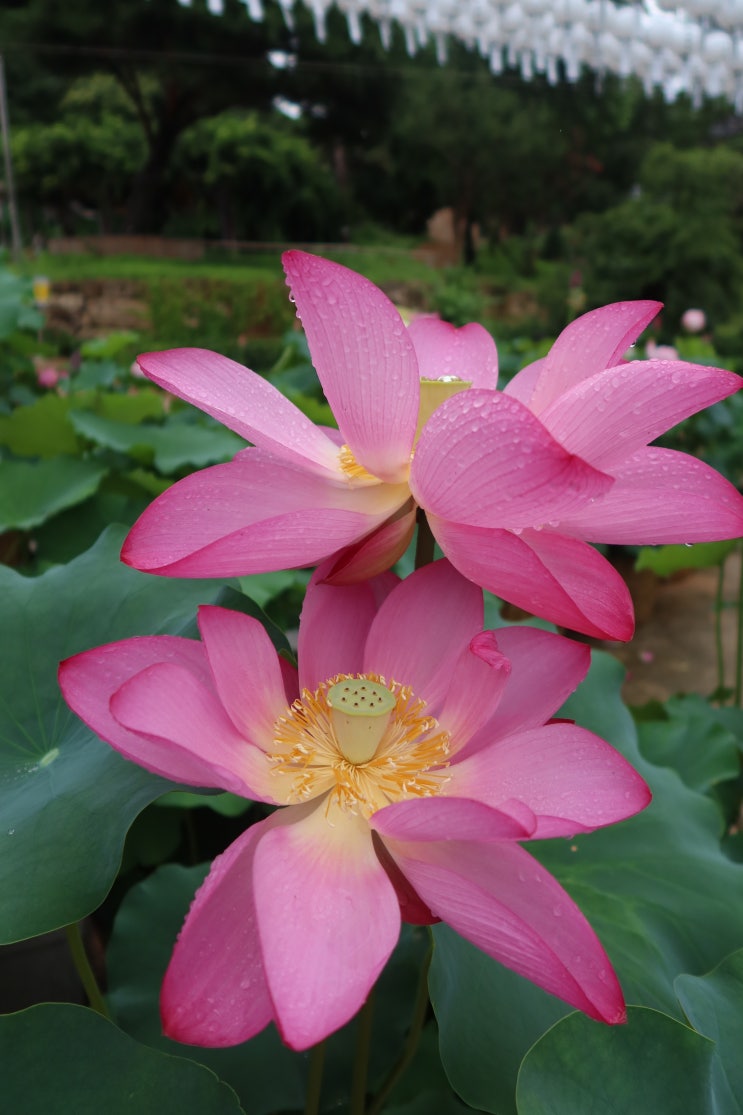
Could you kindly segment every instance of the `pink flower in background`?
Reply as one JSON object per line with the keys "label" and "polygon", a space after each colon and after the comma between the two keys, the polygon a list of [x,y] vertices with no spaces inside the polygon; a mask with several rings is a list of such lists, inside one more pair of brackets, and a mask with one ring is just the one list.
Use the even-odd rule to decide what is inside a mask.
{"label": "pink flower in background", "polygon": [[683,314],[681,320],[681,324],[684,330],[690,333],[697,333],[702,331],[706,326],[706,316],[703,310],[696,308],[689,308]]}
{"label": "pink flower in background", "polygon": [[[490,334],[475,324],[459,329],[433,318],[418,318],[406,328],[397,310],[377,287],[344,267],[295,250],[284,255],[284,264],[322,386],[340,430],[319,429],[265,380],[223,356],[201,350],[179,350],[140,357],[145,374],[169,391],[204,409],[254,444],[230,462],[187,477],[155,500],[131,530],[122,552],[123,561],[145,571],[176,576],[232,576],[314,564],[335,555],[328,577],[339,584],[374,575],[396,562],[411,541],[417,507],[423,508],[442,551],[464,575],[509,601],[558,623],[593,636],[628,639],[634,627],[631,601],[624,582],[587,541],[645,541],[648,507],[664,526],[662,541],[706,540],[743,535],[743,500],[729,484],[691,458],[645,449],[639,465],[635,451],[676,421],[737,389],[738,377],[718,369],[653,361],[619,365],[621,353],[658,309],[656,303],[624,303],[585,315],[567,328],[546,358],[522,372],[505,393],[497,391],[497,354]],[[694,477],[682,514],[677,499],[662,496]]]}
{"label": "pink flower in background", "polygon": [[530,627],[483,633],[482,592],[440,561],[399,582],[390,574],[343,588],[321,583],[319,570],[308,589],[299,630],[299,674],[278,657],[263,627],[251,617],[208,606],[198,613],[202,642],[165,636],[124,640],[74,657],[60,665],[60,682],[66,700],[91,728],[129,759],[178,782],[220,788],[283,807],[247,830],[214,864],[190,909],[165,977],[160,1005],[166,1034],[185,1043],[220,1047],[245,1041],[274,1020],[288,1045],[304,1050],[347,1022],[360,1008],[397,942],[401,919],[421,924],[443,919],[476,946],[593,1018],[614,1024],[625,1020],[623,995],[603,949],[581,912],[552,876],[518,844],[524,839],[573,835],[629,817],[647,805],[650,792],[635,770],[604,741],[571,723],[548,721],[587,672],[588,648]]}
{"label": "pink flower in background", "polygon": [[61,372],[56,368],[52,366],[42,366],[37,372],[37,380],[40,386],[49,389],[55,388],[63,378],[67,378],[67,373]]}
{"label": "pink flower in background", "polygon": [[652,338],[647,341],[645,348],[645,354],[648,359],[679,361],[679,354],[675,346],[659,344]]}

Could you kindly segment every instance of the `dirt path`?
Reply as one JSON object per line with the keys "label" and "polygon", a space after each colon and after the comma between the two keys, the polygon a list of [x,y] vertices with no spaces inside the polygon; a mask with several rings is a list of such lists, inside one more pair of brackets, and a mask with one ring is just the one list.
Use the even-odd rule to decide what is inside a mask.
{"label": "dirt path", "polygon": [[[663,700],[675,693],[693,691],[706,696],[713,692],[718,685],[715,643],[715,599],[717,587],[717,569],[692,571],[679,579],[661,582],[658,587],[654,606],[649,618],[639,621],[634,639],[629,645],[612,643],[603,645],[626,665],[628,672],[623,692],[627,702],[632,705],[641,705],[652,699]],[[740,577],[740,553],[734,553],[726,563],[723,596],[723,639],[726,685],[732,686],[735,664],[736,622],[736,604]]]}

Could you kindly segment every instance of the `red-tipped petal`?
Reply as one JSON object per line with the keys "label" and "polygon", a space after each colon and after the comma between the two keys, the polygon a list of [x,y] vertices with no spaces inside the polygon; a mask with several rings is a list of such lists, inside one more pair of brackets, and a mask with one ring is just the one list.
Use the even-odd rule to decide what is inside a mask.
{"label": "red-tipped petal", "polygon": [[454,754],[464,748],[480,728],[491,720],[507,687],[511,670],[510,663],[499,647],[499,641],[493,631],[485,631],[475,636],[462,652],[451,673],[451,678],[442,709],[437,718],[439,722],[450,734],[450,753]]}
{"label": "red-tipped petal", "polygon": [[428,515],[432,530],[443,551],[455,567],[466,577],[509,602],[555,623],[598,638],[624,640],[631,638],[634,626],[631,597],[623,580],[597,551],[573,538],[546,531],[523,531],[518,535],[508,531],[465,526]]}
{"label": "red-tipped petal", "polygon": [[626,819],[646,807],[651,797],[649,789],[642,778],[618,752],[602,739],[572,723],[554,723],[506,737],[451,765],[447,793],[473,799],[499,809],[512,798],[525,803],[537,818],[538,826],[532,835],[536,838],[571,836]]}
{"label": "red-tipped petal", "polygon": [[484,952],[596,1020],[612,1024],[627,1021],[622,992],[610,962],[592,928],[574,902],[547,871],[516,843],[443,839],[437,842],[397,842],[386,837],[384,842],[407,878],[430,910]]}
{"label": "red-tipped petal", "polygon": [[175,781],[193,783],[194,760],[208,777],[207,781],[197,778],[196,785],[217,786],[243,796],[276,803],[276,782],[272,781],[265,755],[255,747],[235,728],[216,695],[183,666],[165,662],[149,666],[124,683],[110,698],[111,713],[120,725],[138,737],[137,749],[131,748],[127,756],[148,767],[151,749],[158,749],[165,775]]}
{"label": "red-tipped petal", "polygon": [[264,627],[253,617],[219,607],[203,606],[199,610],[199,628],[213,676],[213,683],[222,704],[240,735],[262,749],[270,748],[276,719],[287,710],[286,688],[279,657]]}
{"label": "red-tipped petal", "polygon": [[554,715],[587,674],[590,664],[590,650],[588,646],[560,635],[530,627],[513,626],[501,629],[497,632],[498,647],[510,663],[510,676],[493,715],[484,728],[470,743],[470,748],[476,748],[482,742],[504,737],[511,733],[542,725]]}
{"label": "red-tipped petal", "polygon": [[206,1047],[221,1047],[242,1043],[261,1031],[273,1019],[273,1007],[266,982],[256,920],[252,881],[255,849],[267,826],[267,821],[252,826],[215,860],[204,883],[197,893],[179,936],[162,985],[160,1004],[164,1032],[170,1038],[188,1044]]}
{"label": "red-tipped petal", "polygon": [[67,703],[93,731],[123,755],[156,774],[194,785],[235,789],[240,792],[242,784],[235,776],[215,767],[210,759],[173,747],[167,742],[147,739],[123,726],[111,713],[110,699],[128,681],[150,667],[165,663],[177,664],[194,684],[211,685],[211,677],[203,647],[193,640],[169,636],[156,636],[129,639],[99,647],[74,656],[61,663],[59,670],[59,683]]}

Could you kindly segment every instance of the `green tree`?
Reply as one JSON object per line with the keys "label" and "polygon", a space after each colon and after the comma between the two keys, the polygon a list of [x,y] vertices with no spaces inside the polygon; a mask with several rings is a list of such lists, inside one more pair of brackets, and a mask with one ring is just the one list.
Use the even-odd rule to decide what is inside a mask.
{"label": "green tree", "polygon": [[182,7],[177,0],[128,0],[124,3],[102,4],[97,0],[33,0],[18,6],[14,1],[0,13],[0,40],[12,46],[9,87],[21,86],[24,66],[38,73],[45,68],[58,78],[69,80],[105,68],[116,78],[131,104],[146,141],[147,156],[129,186],[128,225],[132,231],[157,231],[162,225],[169,204],[165,184],[173,149],[181,132],[198,118],[234,106],[266,107],[277,90],[276,73],[265,59],[268,48],[286,45],[287,38],[278,7],[268,5],[264,23],[252,23],[241,0],[225,0],[223,16],[215,16],[207,9],[205,0],[197,0],[189,7]]}
{"label": "green tree", "polygon": [[637,188],[631,197],[599,214],[587,216],[578,222],[575,235],[576,249],[584,261],[585,283],[592,305],[636,296],[658,298],[666,303],[666,317],[673,332],[683,311],[690,306],[702,306],[713,321],[723,320],[738,309],[743,291],[743,263],[740,252],[743,229],[743,154],[724,147],[678,150],[666,143],[654,145],[640,166]]}
{"label": "green tree", "polygon": [[230,239],[286,239],[309,240],[338,237],[339,202],[336,185],[329,170],[311,144],[277,113],[269,118],[235,110],[197,121],[181,135],[174,155],[174,172],[178,179],[182,202],[187,206],[186,219],[193,225],[194,219],[199,221],[199,234]]}
{"label": "green tree", "polygon": [[74,82],[61,101],[59,118],[51,123],[39,122],[15,128],[12,134],[12,151],[19,193],[26,213],[34,209],[52,209],[57,223],[67,232],[76,227],[76,213],[85,212],[97,221],[96,230],[105,231],[114,226],[117,214],[126,203],[130,183],[147,157],[144,138],[130,106],[115,81],[109,75],[94,75]]}

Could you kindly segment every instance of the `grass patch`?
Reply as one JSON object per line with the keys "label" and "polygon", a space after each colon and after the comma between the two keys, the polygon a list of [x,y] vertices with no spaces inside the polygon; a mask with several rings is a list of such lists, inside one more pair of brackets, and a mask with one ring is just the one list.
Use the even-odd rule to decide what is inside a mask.
{"label": "grass patch", "polygon": [[273,252],[234,260],[185,260],[143,256],[62,255],[43,253],[30,262],[25,263],[22,269],[25,274],[44,274],[52,281],[100,280],[115,279],[134,281],[169,279],[177,280],[196,279],[232,282],[249,282],[280,274],[280,252]]}

